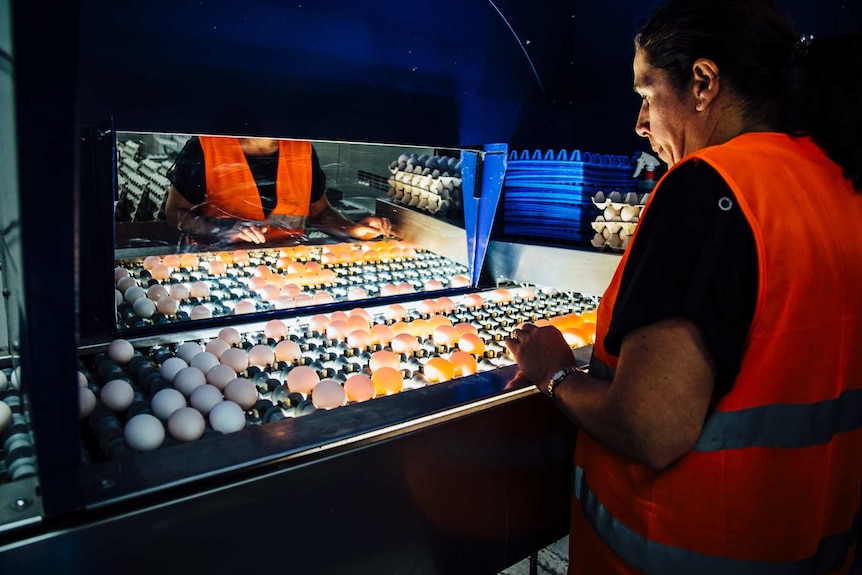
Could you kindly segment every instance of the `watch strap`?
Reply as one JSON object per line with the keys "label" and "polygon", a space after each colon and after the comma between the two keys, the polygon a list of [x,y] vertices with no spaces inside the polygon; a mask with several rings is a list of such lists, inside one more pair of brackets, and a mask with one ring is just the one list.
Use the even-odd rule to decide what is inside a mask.
{"label": "watch strap", "polygon": [[569,374],[581,370],[576,366],[569,366],[558,371],[552,375],[548,382],[547,389],[548,395],[552,401],[555,401],[555,389]]}

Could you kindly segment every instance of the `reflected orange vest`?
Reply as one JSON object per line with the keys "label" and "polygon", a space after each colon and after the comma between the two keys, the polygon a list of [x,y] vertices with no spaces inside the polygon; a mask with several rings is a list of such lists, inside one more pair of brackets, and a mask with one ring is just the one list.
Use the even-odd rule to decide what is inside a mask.
{"label": "reflected orange vest", "polygon": [[[753,231],[759,262],[759,287],[756,306],[740,371],[730,392],[713,406],[694,450],[663,471],[654,471],[618,455],[581,433],[576,448],[569,573],[595,575],[606,573],[700,574],[847,572],[856,537],[862,478],[862,238],[862,201],[838,168],[810,140],[773,133],[747,134],[692,155],[714,167],[727,182]],[[594,358],[615,370],[618,361],[603,346],[629,249],[600,304]]]}
{"label": "reflected orange vest", "polygon": [[[238,138],[220,137],[199,137],[204,156],[207,192],[206,215],[212,217],[229,217],[252,221],[264,221],[265,219],[258,189]],[[298,229],[304,229],[305,218],[308,216],[312,182],[312,144],[307,141],[280,140],[276,182],[277,204],[270,215],[270,221],[287,219],[299,223]]]}

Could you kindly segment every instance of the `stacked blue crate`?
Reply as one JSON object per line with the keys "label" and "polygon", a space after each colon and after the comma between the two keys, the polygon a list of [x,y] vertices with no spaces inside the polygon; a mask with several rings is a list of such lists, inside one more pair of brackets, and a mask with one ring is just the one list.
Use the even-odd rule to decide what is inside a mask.
{"label": "stacked blue crate", "polygon": [[545,151],[511,151],[508,160],[504,185],[503,232],[508,238],[557,243],[572,243],[587,242],[594,235],[590,223],[595,215],[591,199],[598,191],[627,193],[636,190],[636,181],[632,176],[636,160],[634,156],[592,154],[575,150],[571,152],[549,150]]}

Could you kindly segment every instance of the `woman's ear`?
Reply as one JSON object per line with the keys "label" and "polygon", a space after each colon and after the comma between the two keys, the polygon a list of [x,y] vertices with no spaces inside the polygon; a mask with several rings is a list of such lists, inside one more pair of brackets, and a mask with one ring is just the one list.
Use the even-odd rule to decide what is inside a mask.
{"label": "woman's ear", "polygon": [[692,69],[693,77],[692,92],[696,102],[696,109],[703,112],[712,102],[718,94],[720,87],[718,66],[712,60],[701,58],[694,62]]}

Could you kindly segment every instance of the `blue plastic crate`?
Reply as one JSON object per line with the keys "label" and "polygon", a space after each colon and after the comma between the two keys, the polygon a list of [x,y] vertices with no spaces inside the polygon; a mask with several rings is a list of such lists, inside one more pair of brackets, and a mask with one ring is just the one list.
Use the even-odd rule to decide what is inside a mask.
{"label": "blue plastic crate", "polygon": [[636,181],[632,176],[636,162],[636,156],[594,154],[577,150],[523,150],[511,152],[508,159],[503,194],[503,233],[508,236],[581,242],[589,240],[593,235],[591,225],[595,209],[590,199],[599,191],[618,191],[623,194],[636,190]]}

